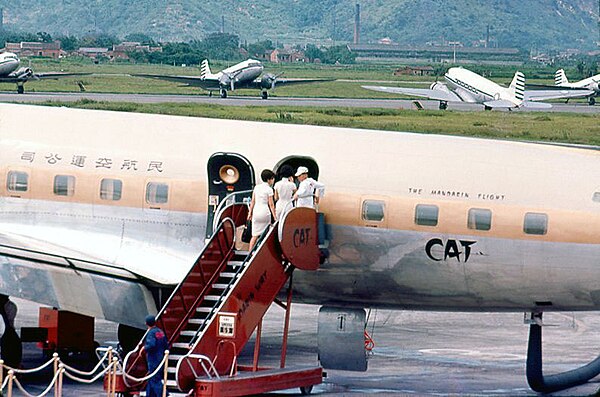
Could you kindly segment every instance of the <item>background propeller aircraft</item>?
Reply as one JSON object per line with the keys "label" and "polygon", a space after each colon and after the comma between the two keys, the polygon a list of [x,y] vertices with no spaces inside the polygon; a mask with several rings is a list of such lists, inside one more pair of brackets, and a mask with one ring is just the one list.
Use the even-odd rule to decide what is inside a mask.
{"label": "background propeller aircraft", "polygon": [[55,79],[63,77],[69,77],[90,74],[88,73],[73,73],[57,72],[35,73],[30,67],[20,67],[21,63],[20,60],[16,54],[9,52],[0,53],[0,83],[17,83],[17,92],[20,94],[24,93],[24,84],[30,80],[51,79]]}
{"label": "background propeller aircraft", "polygon": [[444,76],[446,83],[436,82],[431,85],[429,89],[375,86],[363,86],[363,88],[371,90],[426,98],[440,101],[439,109],[446,110],[448,102],[463,102],[483,104],[486,110],[497,108],[511,109],[520,107],[537,108],[543,109],[553,107],[549,104],[536,102],[545,100],[569,98],[582,98],[591,95],[592,91],[583,89],[545,90],[525,91],[525,78],[523,73],[516,72],[509,87],[504,87],[469,70],[461,67],[453,67]]}
{"label": "background propeller aircraft", "polygon": [[201,72],[200,76],[182,76],[143,74],[134,74],[134,76],[161,79],[185,84],[189,86],[196,86],[208,91],[211,96],[213,91],[219,91],[221,97],[226,98],[229,91],[234,91],[241,88],[252,88],[261,90],[261,96],[264,100],[268,98],[268,90],[276,89],[274,86],[329,81],[322,79],[280,79],[281,74],[264,73],[261,77],[264,67],[260,61],[252,59],[247,60],[222,70],[216,73],[212,73],[210,69],[208,60],[205,59],[201,65]]}

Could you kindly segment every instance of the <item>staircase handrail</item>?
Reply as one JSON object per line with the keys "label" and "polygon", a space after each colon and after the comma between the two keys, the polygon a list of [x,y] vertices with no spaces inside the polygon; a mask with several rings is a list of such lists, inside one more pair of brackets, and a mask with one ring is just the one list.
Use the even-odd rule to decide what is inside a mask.
{"label": "staircase handrail", "polygon": [[245,190],[231,193],[224,197],[224,198],[219,204],[215,210],[214,214],[213,223],[213,230],[216,230],[217,224],[221,215],[226,208],[231,204],[237,203],[236,202],[227,204],[230,199],[238,195],[246,194],[254,192],[252,190]]}
{"label": "staircase handrail", "polygon": [[230,290],[232,286],[238,279],[239,274],[246,268],[247,263],[252,257],[252,253],[256,252],[261,246],[263,242],[269,234],[273,231],[277,230],[277,222],[270,227],[267,227],[263,232],[257,241],[257,242],[253,248],[248,254],[242,263],[238,268],[231,279],[228,283],[226,288],[224,288],[218,300],[216,300],[208,315],[207,315],[198,329],[194,336],[189,343],[189,347],[195,345],[200,334],[203,330],[207,322],[212,319],[212,316],[221,303],[224,297]]}
{"label": "staircase handrail", "polygon": [[[156,316],[158,320],[175,296],[191,272],[193,271],[194,267],[198,260],[197,259],[186,275],[173,291]],[[224,227],[225,223],[229,222],[233,225],[232,229],[233,235],[232,243],[224,257],[227,258],[233,250],[235,246],[235,223],[229,218],[224,218],[219,224],[216,230],[213,234],[213,239],[217,236],[219,231]],[[133,353],[138,353],[141,342],[135,347],[135,349],[129,352],[126,356],[123,362],[123,373],[127,372],[128,363]],[[171,336],[177,335],[182,326],[189,318],[192,313],[188,312],[181,321]],[[212,239],[206,243],[198,258],[201,258],[210,245]],[[206,284],[206,286],[212,286],[212,282],[216,275],[220,275],[220,271],[217,271]],[[196,308],[203,294],[199,294],[193,306]],[[225,260],[217,267],[220,269],[227,260]],[[124,377],[125,384],[130,387],[127,381],[127,377]],[[148,330],[147,330],[141,341],[145,340]]]}
{"label": "staircase handrail", "polygon": [[[212,370],[216,378],[220,380],[220,376],[213,363],[210,358],[204,355],[198,354],[188,354],[180,360],[186,359],[186,362],[189,366],[195,378],[199,378],[198,374],[197,374],[193,365],[192,366],[189,359],[198,359],[205,373],[209,379],[213,379],[209,371]],[[208,363],[210,368],[207,369],[204,363],[205,360]]]}

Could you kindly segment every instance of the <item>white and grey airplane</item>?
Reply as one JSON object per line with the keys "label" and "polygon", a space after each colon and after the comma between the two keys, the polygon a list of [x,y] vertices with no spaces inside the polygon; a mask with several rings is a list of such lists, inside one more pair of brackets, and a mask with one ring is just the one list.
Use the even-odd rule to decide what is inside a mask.
{"label": "white and grey airplane", "polygon": [[446,83],[436,82],[431,85],[429,89],[377,86],[363,86],[363,88],[375,91],[427,98],[440,101],[440,109],[446,109],[449,102],[463,102],[483,104],[486,110],[497,108],[511,109],[523,107],[544,109],[551,108],[550,104],[537,102],[546,100],[570,98],[580,98],[589,96],[592,92],[584,89],[546,90],[525,91],[525,75],[521,72],[516,72],[509,87],[504,87],[480,75],[462,67],[455,67],[449,69],[444,76]]}
{"label": "white and grey airplane", "polygon": [[[156,313],[193,264],[210,236],[217,207],[231,191],[245,193],[255,185],[255,170],[306,166],[311,176],[328,186],[318,208],[324,215],[329,257],[317,271],[294,274],[294,296],[303,302],[324,305],[338,312],[376,308],[455,311],[526,312],[532,321],[527,366],[528,383],[537,391],[549,392],[579,384],[600,373],[600,358],[582,369],[555,377],[542,375],[540,317],[547,311],[600,311],[600,188],[596,178],[600,155],[599,147],[518,142],[424,134],[101,111],[0,103],[0,293],[120,323],[119,340],[124,343],[133,328],[142,326],[146,312]],[[320,361],[351,351],[364,358],[364,322],[358,318],[358,349],[340,342],[319,346]],[[318,336],[339,337],[338,329],[319,326]]]}
{"label": "white and grey airplane", "polygon": [[30,80],[51,79],[55,79],[63,77],[69,77],[90,74],[88,73],[75,73],[57,72],[35,73],[30,67],[20,67],[21,63],[19,58],[15,53],[9,52],[0,53],[0,83],[16,83],[17,87],[17,92],[20,94],[24,93],[24,84]]}
{"label": "white and grey airplane", "polygon": [[595,75],[591,77],[575,82],[569,82],[564,69],[558,69],[555,74],[555,84],[557,87],[576,88],[580,88],[592,90],[592,94],[588,96],[588,102],[590,105],[594,105],[596,101],[594,98],[600,94],[600,74]]}
{"label": "white and grey airplane", "polygon": [[229,91],[245,88],[261,90],[261,96],[264,100],[268,98],[268,90],[274,89],[275,86],[329,81],[325,79],[284,79],[280,78],[281,74],[276,74],[266,73],[262,75],[264,68],[263,64],[259,60],[249,59],[222,70],[216,73],[212,73],[209,64],[208,60],[204,59],[201,64],[201,72],[200,76],[187,76],[165,75],[143,74],[135,74],[132,76],[153,78],[176,82],[185,84],[189,86],[196,86],[208,91],[211,96],[213,91],[219,91],[221,98],[226,98]]}

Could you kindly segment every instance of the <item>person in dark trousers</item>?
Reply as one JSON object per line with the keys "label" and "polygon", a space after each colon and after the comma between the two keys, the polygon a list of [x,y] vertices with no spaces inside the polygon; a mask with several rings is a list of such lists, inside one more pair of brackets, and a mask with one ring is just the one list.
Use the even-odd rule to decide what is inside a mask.
{"label": "person in dark trousers", "polygon": [[[163,331],[155,324],[156,320],[154,315],[148,315],[145,320],[148,330],[145,339],[145,343],[142,348],[142,352],[145,351],[147,358],[147,364],[149,373],[153,372],[157,369],[164,357],[164,353],[168,346],[168,341]],[[162,378],[163,376],[162,371],[158,371],[148,382],[146,388],[146,397],[161,397],[163,385]]]}

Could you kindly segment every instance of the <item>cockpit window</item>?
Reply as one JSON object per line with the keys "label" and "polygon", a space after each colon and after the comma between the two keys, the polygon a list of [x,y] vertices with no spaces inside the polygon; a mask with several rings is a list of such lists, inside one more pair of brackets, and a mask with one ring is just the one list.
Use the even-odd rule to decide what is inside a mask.
{"label": "cockpit window", "polygon": [[592,200],[595,202],[600,202],[600,192],[594,192],[593,197],[592,195]]}
{"label": "cockpit window", "polygon": [[28,174],[24,172],[18,171],[9,171],[7,177],[7,189],[12,192],[26,192],[28,189]]}

